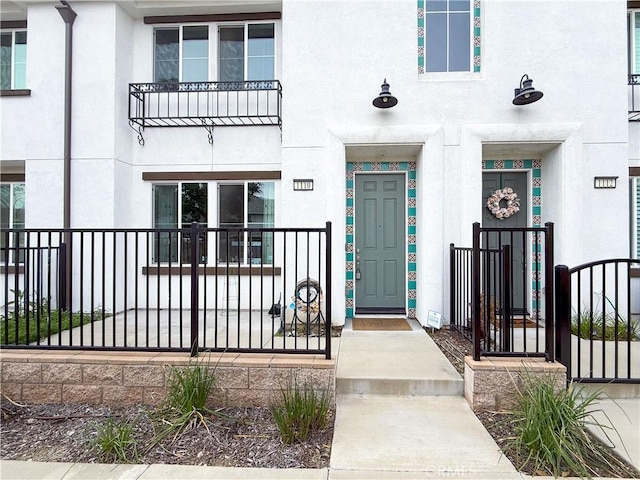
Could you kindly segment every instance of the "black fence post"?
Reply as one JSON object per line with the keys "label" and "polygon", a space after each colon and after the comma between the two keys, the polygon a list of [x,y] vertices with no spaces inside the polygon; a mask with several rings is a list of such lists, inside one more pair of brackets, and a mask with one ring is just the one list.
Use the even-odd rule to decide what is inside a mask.
{"label": "black fence post", "polygon": [[559,265],[555,267],[555,317],[556,321],[555,338],[556,344],[555,352],[557,360],[566,367],[567,373],[567,381],[571,380],[571,277],[568,266],[564,265]]}
{"label": "black fence post", "polygon": [[456,273],[455,250],[455,245],[452,243],[450,243],[450,258],[449,267],[450,277],[449,281],[450,303],[450,310],[449,315],[450,321],[450,325],[457,325],[456,312]]}
{"label": "black fence post", "polygon": [[554,310],[554,298],[555,294],[553,268],[554,270],[554,225],[551,221],[544,224],[546,228],[545,251],[545,330],[545,344],[546,360],[549,362],[554,362],[556,358],[554,344],[555,327]]}
{"label": "black fence post", "polygon": [[327,280],[326,286],[325,307],[325,326],[326,344],[325,348],[326,352],[326,359],[331,359],[332,352],[331,351],[331,336],[332,322],[331,311],[332,291],[331,287],[332,281],[332,271],[331,267],[332,257],[331,253],[332,231],[332,226],[331,222],[326,222],[326,274],[325,276]]}
{"label": "black fence post", "polygon": [[[501,342],[500,351],[505,352],[511,352],[511,332],[513,319],[512,304],[512,260],[511,245],[504,244],[502,254],[502,272],[503,280],[502,285],[503,289],[501,329]],[[491,318],[490,313],[488,318]]]}
{"label": "black fence post", "polygon": [[59,309],[63,311],[67,311],[67,246],[66,242],[62,242],[64,243],[60,243],[59,256],[59,278],[58,301]]}
{"label": "black fence post", "polygon": [[480,308],[480,223],[474,221],[473,228],[473,240],[472,263],[472,332],[473,354],[473,358],[476,362],[480,360],[481,321]]}
{"label": "black fence post", "polygon": [[190,264],[191,262],[191,303],[190,307],[191,317],[191,357],[197,356],[199,347],[198,342],[198,333],[199,327],[198,323],[199,307],[199,280],[198,276],[199,260],[199,247],[198,249],[200,228],[198,222],[192,222],[190,230],[191,252]]}

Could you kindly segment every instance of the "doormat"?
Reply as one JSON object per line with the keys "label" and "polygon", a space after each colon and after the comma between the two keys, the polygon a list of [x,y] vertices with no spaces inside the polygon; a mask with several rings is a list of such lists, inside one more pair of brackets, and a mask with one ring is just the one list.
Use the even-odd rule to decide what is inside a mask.
{"label": "doormat", "polygon": [[[526,319],[526,321],[521,317],[515,317],[512,322],[512,328],[535,328],[539,326],[536,321],[530,319]],[[501,328],[501,320],[499,316],[494,325],[497,328]]]}
{"label": "doormat", "polygon": [[354,318],[352,321],[352,326],[353,330],[368,331],[407,331],[412,329],[408,322],[403,318]]}

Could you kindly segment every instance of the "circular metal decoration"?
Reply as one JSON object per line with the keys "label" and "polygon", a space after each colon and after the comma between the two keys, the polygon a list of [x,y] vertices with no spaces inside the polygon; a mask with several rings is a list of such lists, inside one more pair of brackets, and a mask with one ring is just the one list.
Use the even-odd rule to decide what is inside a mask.
{"label": "circular metal decoration", "polygon": [[[501,220],[508,218],[520,211],[520,202],[516,193],[509,187],[505,187],[505,188],[497,190],[486,199],[486,206],[495,217]],[[506,206],[501,206],[502,199],[506,201]]]}

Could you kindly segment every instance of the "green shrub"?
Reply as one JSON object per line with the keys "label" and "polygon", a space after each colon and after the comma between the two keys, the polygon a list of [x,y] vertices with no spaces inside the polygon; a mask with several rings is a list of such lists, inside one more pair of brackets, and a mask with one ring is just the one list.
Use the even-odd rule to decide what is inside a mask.
{"label": "green shrub", "polygon": [[271,406],[271,411],[284,443],[288,444],[305,441],[313,430],[319,430],[325,428],[327,424],[330,405],[330,395],[327,388],[318,393],[312,386],[305,384],[301,388],[295,378],[280,388],[279,397]]}
{"label": "green shrub", "polygon": [[215,369],[210,369],[209,362],[194,360],[186,367],[172,367],[168,379],[168,392],[162,403],[155,412],[157,422],[156,434],[150,448],[162,441],[168,436],[173,434],[174,438],[184,431],[201,423],[206,426],[204,414],[218,414],[206,408],[209,396],[217,384]]}
{"label": "green shrub", "polygon": [[611,425],[598,422],[593,416],[598,410],[593,409],[600,392],[588,393],[572,384],[566,389],[555,390],[555,381],[553,376],[541,376],[523,375],[523,387],[520,391],[519,403],[512,416],[515,436],[509,440],[507,447],[513,451],[520,464],[517,468],[551,472],[556,477],[569,475],[589,478],[597,472],[597,465],[619,465],[619,461],[612,452],[594,439],[586,429],[587,424],[593,426],[602,432],[604,437],[609,440],[609,432],[616,429]]}
{"label": "green shrub", "polygon": [[133,433],[134,428],[132,425],[115,421],[113,418],[109,417],[103,423],[96,425],[97,435],[93,442],[94,448],[97,449],[100,461],[106,463],[116,462],[123,463],[133,463],[137,461],[138,457],[136,442]]}
{"label": "green shrub", "polygon": [[0,307],[0,345],[25,345],[45,339],[60,332],[84,325],[110,316],[100,309],[87,313],[72,313],[68,311],[51,308],[48,299],[41,299],[37,302],[33,301],[26,302],[22,291],[18,290],[15,296],[16,300],[7,303],[10,308],[8,316],[4,316],[5,306]]}
{"label": "green shrub", "polygon": [[600,299],[592,308],[586,306],[582,308],[580,312],[573,314],[571,322],[571,333],[583,339],[604,340],[640,340],[640,324],[632,319],[628,323],[620,314],[616,313],[615,306],[606,295],[600,294],[604,300],[605,308],[607,304],[610,306],[608,314],[599,310]]}
{"label": "green shrub", "polygon": [[571,327],[572,334],[576,335],[583,339],[603,340],[639,340],[638,325],[633,323],[629,326],[620,315],[617,320],[613,314],[607,314],[603,316],[602,312],[596,311],[592,312],[588,310],[583,310],[579,316],[575,313],[572,318]]}

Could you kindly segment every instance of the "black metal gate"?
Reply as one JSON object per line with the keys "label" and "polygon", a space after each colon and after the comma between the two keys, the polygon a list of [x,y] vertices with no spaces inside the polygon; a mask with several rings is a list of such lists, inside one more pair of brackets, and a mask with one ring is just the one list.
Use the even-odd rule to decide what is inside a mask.
{"label": "black metal gate", "polygon": [[556,284],[556,316],[557,322],[556,351],[557,359],[567,367],[568,380],[593,383],[640,383],[640,276],[634,275],[640,265],[640,261],[631,259],[612,259],[588,263],[570,269],[564,265],[555,266]]}
{"label": "black metal gate", "polygon": [[[539,356],[554,362],[553,260],[553,224],[549,222],[543,227],[505,228],[482,228],[478,222],[473,224],[473,248],[457,248],[452,243],[450,261],[451,325],[473,341],[474,359],[479,360],[480,356]],[[519,291],[525,292],[524,300],[519,303],[514,302],[514,292],[516,285]]]}

